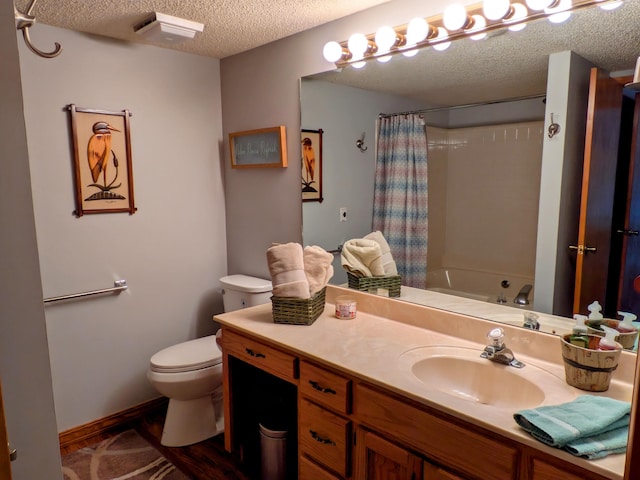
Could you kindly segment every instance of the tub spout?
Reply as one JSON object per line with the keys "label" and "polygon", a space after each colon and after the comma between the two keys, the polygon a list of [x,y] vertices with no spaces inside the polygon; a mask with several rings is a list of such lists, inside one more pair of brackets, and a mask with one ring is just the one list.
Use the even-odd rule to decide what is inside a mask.
{"label": "tub spout", "polygon": [[520,305],[529,305],[530,301],[529,300],[529,294],[533,287],[531,284],[525,284],[520,290],[514,299],[514,303]]}

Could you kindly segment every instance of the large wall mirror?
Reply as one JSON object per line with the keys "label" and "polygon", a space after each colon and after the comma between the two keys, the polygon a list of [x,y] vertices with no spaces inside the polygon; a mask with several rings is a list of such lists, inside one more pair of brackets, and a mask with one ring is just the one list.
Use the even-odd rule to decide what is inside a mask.
{"label": "large wall mirror", "polygon": [[[500,30],[479,41],[457,40],[445,52],[425,48],[412,58],[396,54],[388,63],[370,62],[362,69],[346,68],[306,77],[301,80],[301,129],[322,132],[322,201],[303,201],[303,241],[333,251],[350,238],[360,238],[371,232],[376,143],[376,123],[379,115],[421,111],[427,128],[429,173],[427,289],[404,288],[400,300],[423,303],[492,320],[521,324],[525,310],[539,313],[543,331],[560,334],[571,329],[576,253],[567,247],[577,241],[588,98],[591,67],[597,67],[611,77],[631,78],[640,52],[640,30],[633,19],[640,18],[640,2],[626,2],[616,10],[606,12],[596,7],[576,12],[562,25],[539,20],[516,32]],[[347,278],[336,255],[334,283],[343,285]],[[535,287],[525,294],[527,305],[513,304],[528,284]],[[620,96],[635,101],[635,91],[625,87]],[[552,133],[549,128],[552,123],[558,126]],[[616,177],[615,161],[611,170]]]}

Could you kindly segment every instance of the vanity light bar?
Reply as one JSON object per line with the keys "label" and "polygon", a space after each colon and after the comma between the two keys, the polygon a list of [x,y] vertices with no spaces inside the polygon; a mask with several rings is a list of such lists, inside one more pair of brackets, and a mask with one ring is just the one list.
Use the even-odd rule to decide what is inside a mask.
{"label": "vanity light bar", "polygon": [[[365,35],[361,34],[353,34],[349,40],[340,42],[332,41],[324,45],[323,54],[326,59],[340,68],[350,65],[360,67],[372,59],[389,60],[391,55],[401,53],[410,56],[422,48],[429,47],[444,50],[451,41],[470,37],[481,38],[480,36],[505,27],[516,30],[518,25],[523,29],[526,23],[560,14],[568,14],[596,6],[606,9],[607,5],[621,4],[621,0],[574,0],[565,7],[565,0],[546,0],[547,7],[543,10],[532,10],[530,6],[531,0],[526,1],[526,5],[515,0],[506,10],[503,17],[491,20],[484,17],[484,3],[474,4],[465,8],[466,19],[462,18],[459,29],[448,31],[445,26],[445,16],[450,17],[449,12],[424,19],[417,18],[408,24],[394,27],[395,39],[388,39],[394,36],[388,32],[383,36],[378,33]],[[485,25],[472,19],[480,17],[486,20]],[[378,43],[385,37],[383,48]],[[416,29],[424,29],[416,35]],[[418,23],[427,23],[419,28]],[[412,36],[418,40],[413,41]]]}

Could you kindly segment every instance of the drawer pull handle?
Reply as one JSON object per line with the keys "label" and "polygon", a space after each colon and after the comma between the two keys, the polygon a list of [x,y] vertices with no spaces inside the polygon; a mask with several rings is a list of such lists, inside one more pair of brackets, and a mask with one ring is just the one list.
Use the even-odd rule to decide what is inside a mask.
{"label": "drawer pull handle", "polygon": [[310,385],[316,390],[323,393],[335,394],[337,393],[334,389],[326,388],[321,386],[316,382],[312,380],[309,380]]}
{"label": "drawer pull handle", "polygon": [[267,357],[263,354],[258,352],[253,351],[252,349],[246,348],[245,349],[247,354],[248,354],[253,357],[260,358],[265,358]]}
{"label": "drawer pull handle", "polygon": [[335,446],[336,444],[335,442],[328,438],[323,438],[318,435],[317,432],[313,431],[314,430],[309,430],[310,433],[312,438],[318,442],[324,444]]}

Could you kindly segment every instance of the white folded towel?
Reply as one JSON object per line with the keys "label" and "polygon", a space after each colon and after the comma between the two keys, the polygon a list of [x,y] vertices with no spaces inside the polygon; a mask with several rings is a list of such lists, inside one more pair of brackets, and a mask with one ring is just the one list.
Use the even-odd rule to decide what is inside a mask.
{"label": "white folded towel", "polygon": [[334,270],[332,265],[333,255],[322,248],[318,246],[307,246],[303,248],[304,268],[307,280],[309,284],[310,294],[312,296],[323,288],[327,284],[334,274]]}
{"label": "white folded towel", "polygon": [[267,249],[267,261],[273,287],[272,294],[278,297],[310,298],[309,286],[304,269],[303,247],[298,243],[290,242],[290,243],[275,245]]}
{"label": "white folded towel", "polygon": [[364,238],[376,241],[379,245],[381,250],[381,259],[384,269],[386,275],[397,275],[398,273],[396,264],[392,256],[389,245],[381,231],[374,231],[365,236]]}
{"label": "white folded towel", "polygon": [[341,261],[343,268],[358,277],[384,276],[385,274],[380,246],[376,241],[367,239],[353,239],[345,241],[341,254]]}

